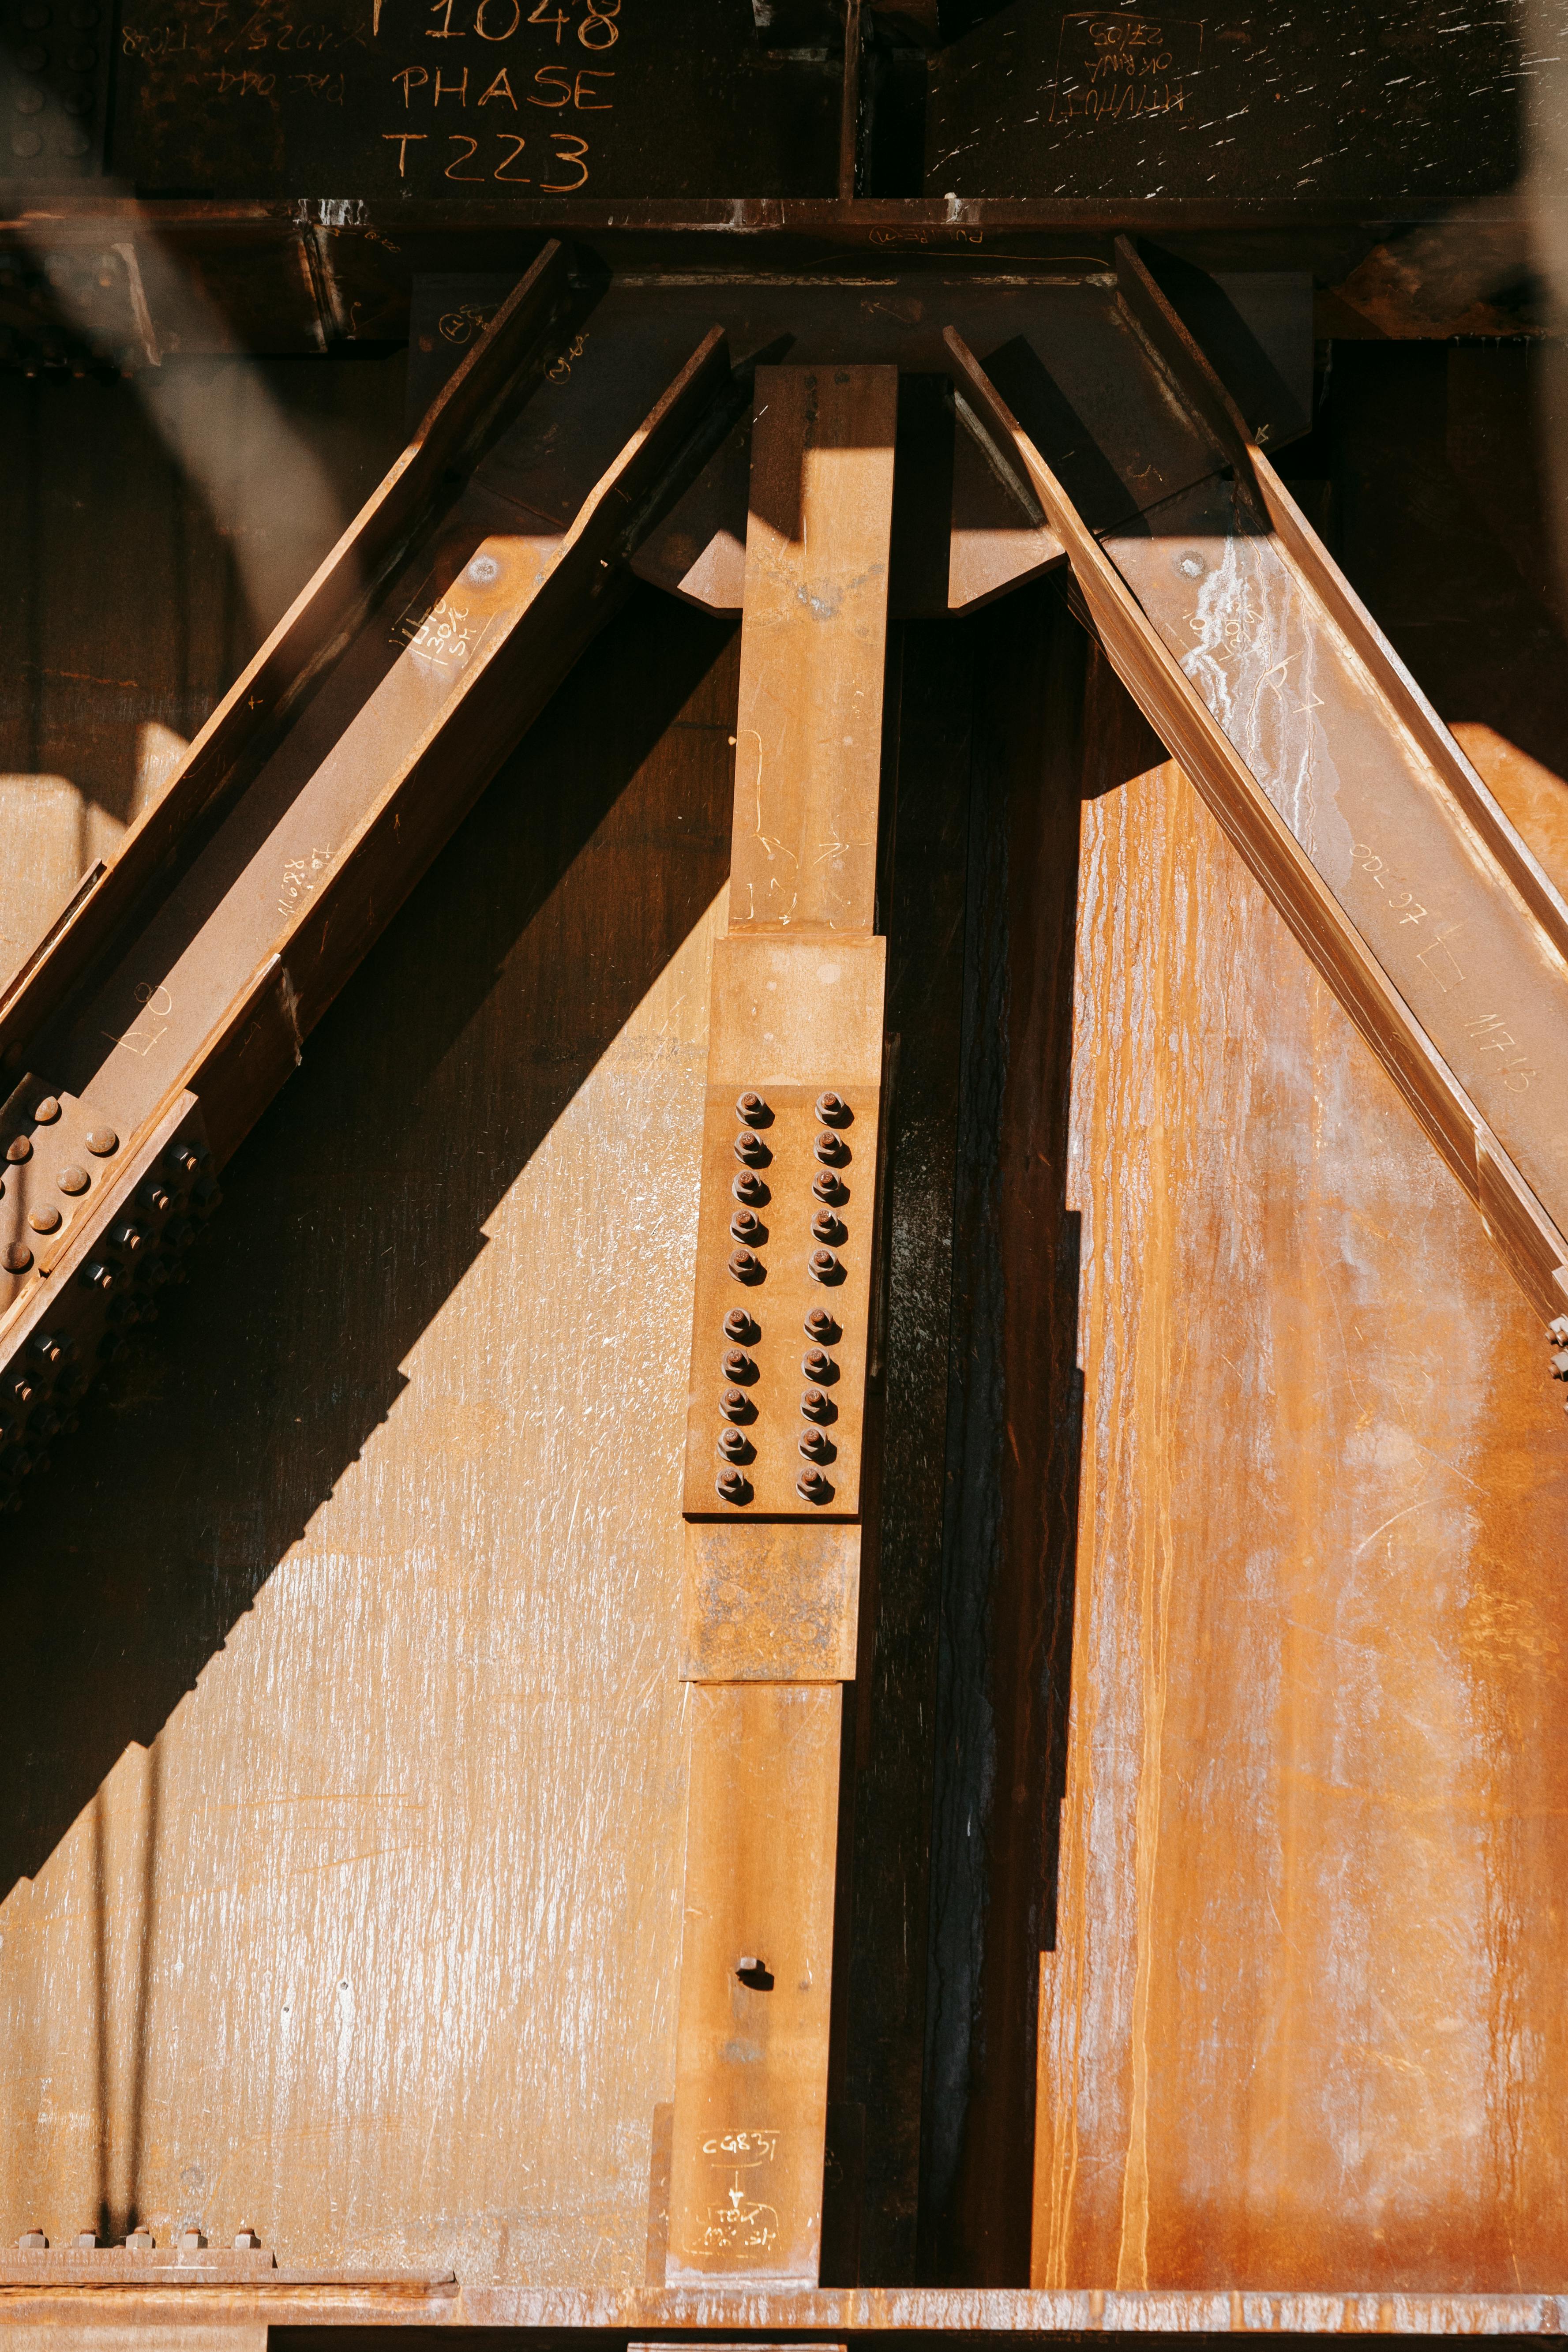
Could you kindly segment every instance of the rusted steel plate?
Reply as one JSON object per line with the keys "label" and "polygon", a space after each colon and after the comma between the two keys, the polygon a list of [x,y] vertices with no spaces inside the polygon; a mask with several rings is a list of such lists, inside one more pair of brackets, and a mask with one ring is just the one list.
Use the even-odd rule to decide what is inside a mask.
{"label": "rusted steel plate", "polygon": [[736,762],[736,815],[730,905],[731,929],[868,930],[872,920],[897,402],[897,372],[888,367],[759,368],[752,443]]}
{"label": "rusted steel plate", "polygon": [[[1325,552],[1315,551],[1316,589],[1271,521],[1261,487],[1268,465],[1256,452],[1222,472],[1223,392],[1208,379],[1202,409],[1215,457],[1206,482],[1162,506],[1156,520],[1106,532],[1103,545],[959,337],[952,351],[1004,450],[1023,467],[1070,553],[1079,584],[1110,658],[1163,740],[1178,756],[1399,1085],[1436,1148],[1468,1188],[1527,1292],[1548,1319],[1568,1304],[1562,1226],[1568,1215],[1568,1067],[1553,1045],[1568,1030],[1568,914],[1477,778],[1468,807],[1453,788],[1464,758],[1433,717],[1395,700],[1381,680],[1392,657],[1361,628],[1348,586],[1331,611],[1318,591],[1336,574]],[[1309,545],[1311,533],[1297,515],[1295,545]],[[1144,287],[1143,309],[1161,299]]]}
{"label": "rusted steel plate", "polygon": [[819,2260],[842,1691],[837,1684],[690,1684],[691,1759],[667,2280],[671,2284],[725,2276],[815,2284]]}
{"label": "rusted steel plate", "polygon": [[[529,410],[479,465],[449,513],[401,556],[326,677],[115,963],[38,1032],[29,1026],[37,998],[54,987],[48,959],[14,1001],[9,1022],[38,1079],[34,1097],[59,1104],[59,1147],[45,1138],[63,1240],[98,1250],[103,1280],[135,1295],[144,1276],[110,1229],[93,1175],[96,1135],[135,1152],[184,1090],[200,1097],[208,1141],[221,1164],[296,1060],[302,1040],[494,770],[518,730],[535,715],[616,601],[639,515],[728,378],[723,336],[712,331],[627,439],[614,403],[599,402],[595,428],[571,435],[574,464],[595,470],[559,496],[578,500],[566,527],[521,509],[492,487],[552,425]],[[38,1291],[49,1267],[18,1237],[0,1278],[0,1366],[47,1313]],[[353,610],[346,581],[362,561],[352,556],[319,587],[312,638]],[[73,1336],[83,1374],[91,1371],[100,1328],[73,1286]],[[26,1408],[16,1402],[14,1468],[26,1467],[31,1412],[57,1411],[41,1389]],[[0,1211],[37,1222],[37,1188],[16,1180]],[[518,312],[507,308],[489,331],[507,352]],[[68,950],[94,918],[89,901],[55,951]],[[185,768],[216,767],[208,730]],[[134,866],[155,830],[156,811],[125,854]],[[0,1142],[26,1159],[36,1139],[21,1131]],[[265,711],[265,653],[255,692]],[[61,1163],[79,1129],[84,1150]],[[146,1264],[163,1267],[155,1236]],[[418,470],[419,444],[403,471]]]}
{"label": "rusted steel plate", "polygon": [[859,1510],[862,1423],[873,1255],[886,947],[882,939],[793,939],[731,934],[715,950],[684,1508],[689,1516],[817,1515],[850,1518]]}
{"label": "rusted steel plate", "polygon": [[861,1536],[858,1525],[763,1522],[743,1528],[689,1520],[686,1527],[679,1672],[684,1679],[703,1682],[848,1682],[855,1676]]}

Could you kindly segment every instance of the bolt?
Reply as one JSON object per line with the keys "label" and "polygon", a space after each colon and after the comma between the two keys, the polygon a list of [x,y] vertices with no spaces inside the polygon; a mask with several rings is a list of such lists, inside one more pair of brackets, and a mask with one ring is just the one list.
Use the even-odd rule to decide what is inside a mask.
{"label": "bolt", "polygon": [[767,1119],[770,1115],[768,1106],[763,1097],[754,1091],[745,1091],[739,1097],[735,1106],[737,1116],[750,1127]]}
{"label": "bolt", "polygon": [[34,1112],[35,1124],[50,1125],[59,1118],[61,1107],[57,1097],[49,1096],[43,1098],[37,1106]]}
{"label": "bolt", "polygon": [[731,1189],[733,1196],[739,1201],[755,1205],[765,1202],[769,1196],[767,1187],[756,1174],[749,1170],[742,1170],[733,1180]]}
{"label": "bolt", "polygon": [[41,1330],[34,1336],[32,1345],[34,1353],[45,1363],[55,1365],[68,1361],[75,1352],[74,1342],[68,1339]]}
{"label": "bolt", "polygon": [[730,1274],[738,1281],[750,1284],[761,1278],[763,1269],[761,1261],[749,1249],[740,1249],[732,1254],[728,1261]]}
{"label": "bolt", "polygon": [[206,2242],[198,2228],[187,2228],[182,2231],[180,2241],[181,2250],[187,2252],[195,2252],[203,2249]]}
{"label": "bolt", "polygon": [[717,1441],[717,1448],[721,1454],[733,1462],[749,1459],[752,1449],[742,1431],[735,1427],[727,1427],[720,1433]]}
{"label": "bolt", "polygon": [[838,1202],[845,1197],[845,1190],[836,1174],[830,1169],[824,1169],[813,1179],[812,1191],[816,1198],[826,1202]]}
{"label": "bolt", "polygon": [[46,1441],[58,1433],[63,1425],[61,1416],[51,1408],[46,1406],[33,1415],[30,1433]]}
{"label": "bolt", "polygon": [[30,1268],[33,1263],[32,1252],[25,1244],[14,1243],[5,1246],[0,1256],[5,1271],[13,1274],[24,1273]]}
{"label": "bolt", "polygon": [[5,1392],[17,1406],[25,1408],[31,1401],[35,1393],[33,1386],[25,1374],[18,1374],[7,1382]]}
{"label": "bolt", "polygon": [[172,1173],[187,1181],[193,1180],[198,1170],[199,1163],[194,1151],[188,1144],[177,1143],[171,1147],[166,1155],[166,1163]]}
{"label": "bolt", "polygon": [[193,1206],[205,1215],[216,1208],[221,1197],[221,1190],[214,1178],[205,1173],[198,1177],[192,1188],[191,1199]]}
{"label": "bolt", "polygon": [[98,1157],[110,1157],[118,1148],[120,1139],[116,1131],[106,1126],[100,1126],[89,1131],[86,1139],[88,1150]]}
{"label": "bolt", "polygon": [[141,1265],[139,1271],[141,1279],[149,1286],[155,1288],[161,1286],[170,1279],[170,1270],[158,1257],[154,1256]]}
{"label": "bolt", "polygon": [[174,1196],[159,1178],[153,1176],[142,1186],[140,1197],[144,1205],[154,1213],[160,1215],[165,1214],[174,1206]]}
{"label": "bolt", "polygon": [[826,1128],[817,1134],[813,1147],[815,1155],[819,1161],[831,1165],[841,1164],[850,1157],[848,1148],[840,1137]]}
{"label": "bolt", "polygon": [[33,1230],[42,1234],[51,1234],[58,1230],[62,1221],[60,1212],[50,1204],[29,1211],[27,1222]]}
{"label": "bolt", "polygon": [[813,1466],[804,1470],[796,1481],[796,1491],[808,1502],[819,1505],[831,1499],[833,1492],[831,1485],[819,1468]]}
{"label": "bolt", "polygon": [[47,2249],[48,2242],[44,2232],[37,2230],[30,2230],[24,2232],[18,2241],[19,2249],[26,2251],[42,2251]]}
{"label": "bolt", "polygon": [[163,1240],[171,1248],[183,1251],[192,1246],[197,1238],[198,1228],[187,1219],[174,1218],[164,1227]]}
{"label": "bolt", "polygon": [[829,1210],[822,1210],[815,1213],[811,1220],[810,1230],[817,1240],[826,1243],[838,1243],[845,1237],[845,1229],[838,1219]]}
{"label": "bolt", "polygon": [[725,1389],[721,1399],[721,1410],[728,1419],[738,1422],[747,1418],[751,1409],[743,1390],[731,1386]]}
{"label": "bolt", "polygon": [[84,1267],[80,1278],[89,1286],[93,1287],[105,1296],[119,1287],[119,1278],[115,1270],[102,1261],[92,1261]]}
{"label": "bolt", "polygon": [[68,1195],[79,1195],[89,1189],[90,1179],[87,1171],[75,1164],[70,1164],[59,1171],[57,1179],[58,1187]]}
{"label": "bolt", "polygon": [[142,1229],[128,1222],[116,1226],[110,1236],[113,1246],[126,1255],[132,1256],[145,1245],[148,1237]]}
{"label": "bolt", "polygon": [[806,1417],[814,1419],[826,1419],[833,1411],[831,1401],[819,1387],[810,1387],[804,1391],[801,1400],[801,1411]]}
{"label": "bolt", "polygon": [[831,1091],[826,1091],[818,1097],[815,1107],[816,1116],[825,1123],[836,1125],[847,1119],[849,1115],[848,1107],[837,1093]]}
{"label": "bolt", "polygon": [[733,1149],[738,1159],[754,1164],[761,1164],[769,1158],[767,1148],[756,1133],[748,1129],[744,1129],[736,1136]]}
{"label": "bolt", "polygon": [[730,1231],[736,1239],[748,1242],[756,1239],[763,1232],[761,1221],[751,1210],[743,1208],[737,1211],[731,1220]]}
{"label": "bolt", "polygon": [[749,1343],[758,1335],[751,1316],[743,1309],[737,1307],[728,1311],[723,1321],[723,1329],[726,1336],[738,1342]]}
{"label": "bolt", "polygon": [[805,1328],[808,1336],[816,1342],[827,1345],[833,1345],[840,1336],[839,1329],[831,1314],[824,1307],[818,1307],[811,1309],[805,1320]]}
{"label": "bolt", "polygon": [[716,1481],[716,1490],[722,1500],[731,1503],[740,1503],[746,1499],[749,1491],[748,1483],[741,1470],[731,1465],[721,1473]]}
{"label": "bolt", "polygon": [[731,1381],[752,1380],[756,1374],[756,1368],[751,1358],[739,1349],[732,1349],[725,1351],[721,1360],[721,1369],[726,1379]]}
{"label": "bolt", "polygon": [[836,1368],[832,1358],[821,1349],[813,1349],[802,1359],[802,1372],[807,1380],[815,1383],[829,1380],[834,1374]]}
{"label": "bolt", "polygon": [[75,2242],[79,2249],[96,2249],[99,2242],[95,2231],[89,2230],[78,2232]]}
{"label": "bolt", "polygon": [[10,1163],[18,1164],[28,1160],[32,1155],[32,1144],[26,1137],[17,1136],[6,1147],[5,1158]]}
{"label": "bolt", "polygon": [[138,2230],[128,2234],[124,2243],[128,2252],[138,2252],[153,2251],[155,2242],[152,2232],[144,2230]]}
{"label": "bolt", "polygon": [[247,2227],[241,2229],[235,2237],[234,2245],[236,2250],[251,2251],[259,2249],[261,2242],[258,2234],[253,2229]]}
{"label": "bolt", "polygon": [[808,1271],[814,1279],[822,1283],[829,1282],[839,1270],[839,1264],[832,1250],[818,1247],[810,1254],[807,1263]]}

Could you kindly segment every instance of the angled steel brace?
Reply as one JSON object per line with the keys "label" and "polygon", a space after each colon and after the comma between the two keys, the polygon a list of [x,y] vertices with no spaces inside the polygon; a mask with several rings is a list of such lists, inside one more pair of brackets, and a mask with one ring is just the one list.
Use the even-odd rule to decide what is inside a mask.
{"label": "angled steel brace", "polygon": [[629,554],[718,446],[751,386],[732,383],[722,330],[710,331],[649,412],[614,384],[584,411],[551,341],[570,299],[561,250],[552,246],[521,281],[387,478],[203,731],[166,793],[129,834],[111,865],[95,871],[0,1003],[0,1482],[3,1504],[172,1270],[218,1196],[215,1175],[297,1062],[300,1044],[523,730],[630,586]]}

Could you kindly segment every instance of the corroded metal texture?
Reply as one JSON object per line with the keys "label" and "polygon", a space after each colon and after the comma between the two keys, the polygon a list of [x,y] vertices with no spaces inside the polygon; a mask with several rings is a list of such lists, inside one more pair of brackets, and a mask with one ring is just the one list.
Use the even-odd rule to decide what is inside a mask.
{"label": "corroded metal texture", "polygon": [[740,1530],[727,1525],[689,1520],[686,1528],[680,1674],[691,1681],[852,1681],[855,1675],[861,1534],[858,1525],[765,1521]]}

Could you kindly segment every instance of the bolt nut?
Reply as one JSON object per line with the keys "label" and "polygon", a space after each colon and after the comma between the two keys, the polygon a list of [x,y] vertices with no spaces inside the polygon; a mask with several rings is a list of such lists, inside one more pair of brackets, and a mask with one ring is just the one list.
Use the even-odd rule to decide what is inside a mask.
{"label": "bolt nut", "polygon": [[769,1196],[767,1188],[761,1178],[749,1169],[742,1169],[733,1179],[731,1189],[733,1196],[739,1201],[754,1205],[765,1202]]}
{"label": "bolt nut", "polygon": [[146,1245],[148,1239],[146,1233],[133,1223],[126,1222],[115,1227],[110,1236],[113,1246],[127,1255],[134,1255]]}
{"label": "bolt nut", "polygon": [[65,1336],[41,1331],[35,1334],[32,1343],[32,1350],[41,1362],[53,1365],[68,1362],[76,1352],[74,1341]]}
{"label": "bolt nut", "polygon": [[59,1118],[61,1107],[58,1098],[52,1096],[47,1096],[37,1104],[33,1116],[36,1124],[46,1125],[53,1123]]}
{"label": "bolt nut", "polygon": [[741,1469],[731,1465],[721,1472],[716,1481],[716,1490],[721,1499],[727,1503],[737,1504],[746,1501],[750,1493],[749,1484]]}
{"label": "bolt nut", "polygon": [[739,1349],[732,1349],[725,1351],[721,1360],[721,1370],[726,1379],[731,1381],[748,1381],[755,1378],[756,1367],[751,1358]]}
{"label": "bolt nut", "polygon": [[6,1147],[5,1155],[6,1160],[14,1164],[24,1163],[31,1158],[33,1147],[29,1139],[23,1136],[16,1136]]}
{"label": "bolt nut", "polygon": [[89,1152],[100,1157],[107,1157],[118,1150],[120,1139],[116,1131],[108,1126],[99,1126],[89,1131],[86,1139]]}
{"label": "bolt nut", "polygon": [[797,1440],[798,1451],[808,1459],[820,1462],[832,1458],[834,1450],[831,1442],[822,1430],[812,1428],[803,1431]]}
{"label": "bolt nut", "polygon": [[59,1210],[51,1205],[43,1205],[29,1212],[27,1221],[30,1227],[40,1234],[52,1234],[59,1228],[62,1221]]}
{"label": "bolt nut", "polygon": [[820,1283],[832,1282],[841,1270],[838,1261],[831,1249],[818,1248],[810,1253],[807,1262],[807,1269],[813,1279]]}
{"label": "bolt nut", "polygon": [[821,1242],[836,1244],[844,1240],[846,1230],[837,1217],[830,1211],[825,1209],[815,1213],[811,1219],[810,1229],[815,1238]]}
{"label": "bolt nut", "polygon": [[751,1316],[742,1308],[735,1307],[727,1312],[723,1320],[723,1330],[727,1337],[739,1343],[750,1343],[759,1335]]}
{"label": "bolt nut", "polygon": [[14,1243],[5,1246],[0,1256],[0,1263],[5,1272],[16,1275],[26,1272],[33,1265],[33,1253],[25,1244]]}
{"label": "bolt nut", "polygon": [[140,2230],[128,2234],[124,2242],[128,2252],[152,2252],[154,2248],[155,2241],[151,2231]]}
{"label": "bolt nut", "polygon": [[79,1195],[88,1190],[91,1180],[87,1171],[73,1163],[67,1166],[59,1171],[56,1179],[58,1189],[70,1196]]}
{"label": "bolt nut", "polygon": [[806,1389],[801,1396],[801,1412],[809,1419],[826,1420],[831,1417],[834,1412],[832,1402],[820,1388],[813,1386]]}
{"label": "bolt nut", "polygon": [[763,1097],[754,1091],[748,1090],[742,1093],[735,1105],[736,1114],[747,1126],[753,1127],[771,1118],[770,1108]]}
{"label": "bolt nut", "polygon": [[117,1270],[105,1262],[94,1260],[83,1267],[80,1278],[85,1285],[106,1296],[119,1287],[120,1276]]}
{"label": "bolt nut", "polygon": [[796,1490],[805,1500],[815,1505],[822,1505],[832,1499],[833,1488],[821,1469],[814,1465],[804,1469],[796,1481]]}
{"label": "bolt nut", "polygon": [[751,1209],[742,1208],[731,1219],[730,1231],[738,1241],[750,1242],[757,1239],[763,1231],[761,1221]]}
{"label": "bolt nut", "polygon": [[719,1453],[731,1462],[741,1462],[750,1458],[752,1450],[742,1429],[731,1426],[724,1429],[718,1434],[717,1446]]}
{"label": "bolt nut", "polygon": [[165,1163],[172,1174],[187,1181],[193,1180],[198,1171],[200,1164],[193,1149],[186,1143],[177,1143],[170,1147],[165,1156]]}
{"label": "bolt nut", "polygon": [[47,2251],[48,2242],[45,2233],[37,2230],[30,2230],[24,2232],[18,2240],[18,2248],[24,2251]]}
{"label": "bolt nut", "polygon": [[851,1116],[848,1106],[836,1091],[826,1091],[818,1097],[815,1108],[815,1115],[826,1125],[835,1126],[846,1123]]}
{"label": "bolt nut", "polygon": [[726,1388],[721,1395],[720,1408],[727,1419],[739,1422],[748,1417],[752,1409],[743,1390],[731,1386]]}
{"label": "bolt nut", "polygon": [[733,1148],[737,1158],[745,1162],[754,1165],[764,1163],[770,1157],[767,1148],[759,1136],[750,1129],[744,1129],[736,1136]]}
{"label": "bolt nut", "polygon": [[805,1328],[809,1338],[822,1345],[830,1346],[836,1343],[841,1335],[838,1327],[831,1314],[824,1307],[812,1307],[805,1320]]}
{"label": "bolt nut", "polygon": [[259,2250],[261,2242],[258,2234],[254,2230],[247,2227],[240,2230],[234,2238],[234,2246],[237,2251],[251,2251]]}
{"label": "bolt nut", "polygon": [[824,1168],[813,1178],[812,1192],[817,1199],[826,1202],[837,1202],[845,1197],[845,1190],[836,1173],[830,1169]]}
{"label": "bolt nut", "polygon": [[832,1358],[822,1349],[811,1349],[802,1360],[802,1370],[805,1377],[813,1383],[818,1383],[831,1379],[836,1370]]}
{"label": "bolt nut", "polygon": [[174,1195],[160,1178],[153,1176],[147,1181],[141,1189],[140,1198],[144,1206],[155,1214],[163,1215],[174,1206]]}
{"label": "bolt nut", "polygon": [[816,1159],[827,1165],[836,1166],[847,1160],[850,1155],[847,1146],[841,1137],[824,1128],[816,1137],[813,1147]]}
{"label": "bolt nut", "polygon": [[99,2242],[96,2231],[86,2230],[76,2234],[75,2244],[79,2249],[96,2249]]}
{"label": "bolt nut", "polygon": [[732,1253],[728,1262],[730,1275],[741,1283],[752,1284],[761,1279],[764,1270],[762,1263],[751,1250],[742,1248]]}

